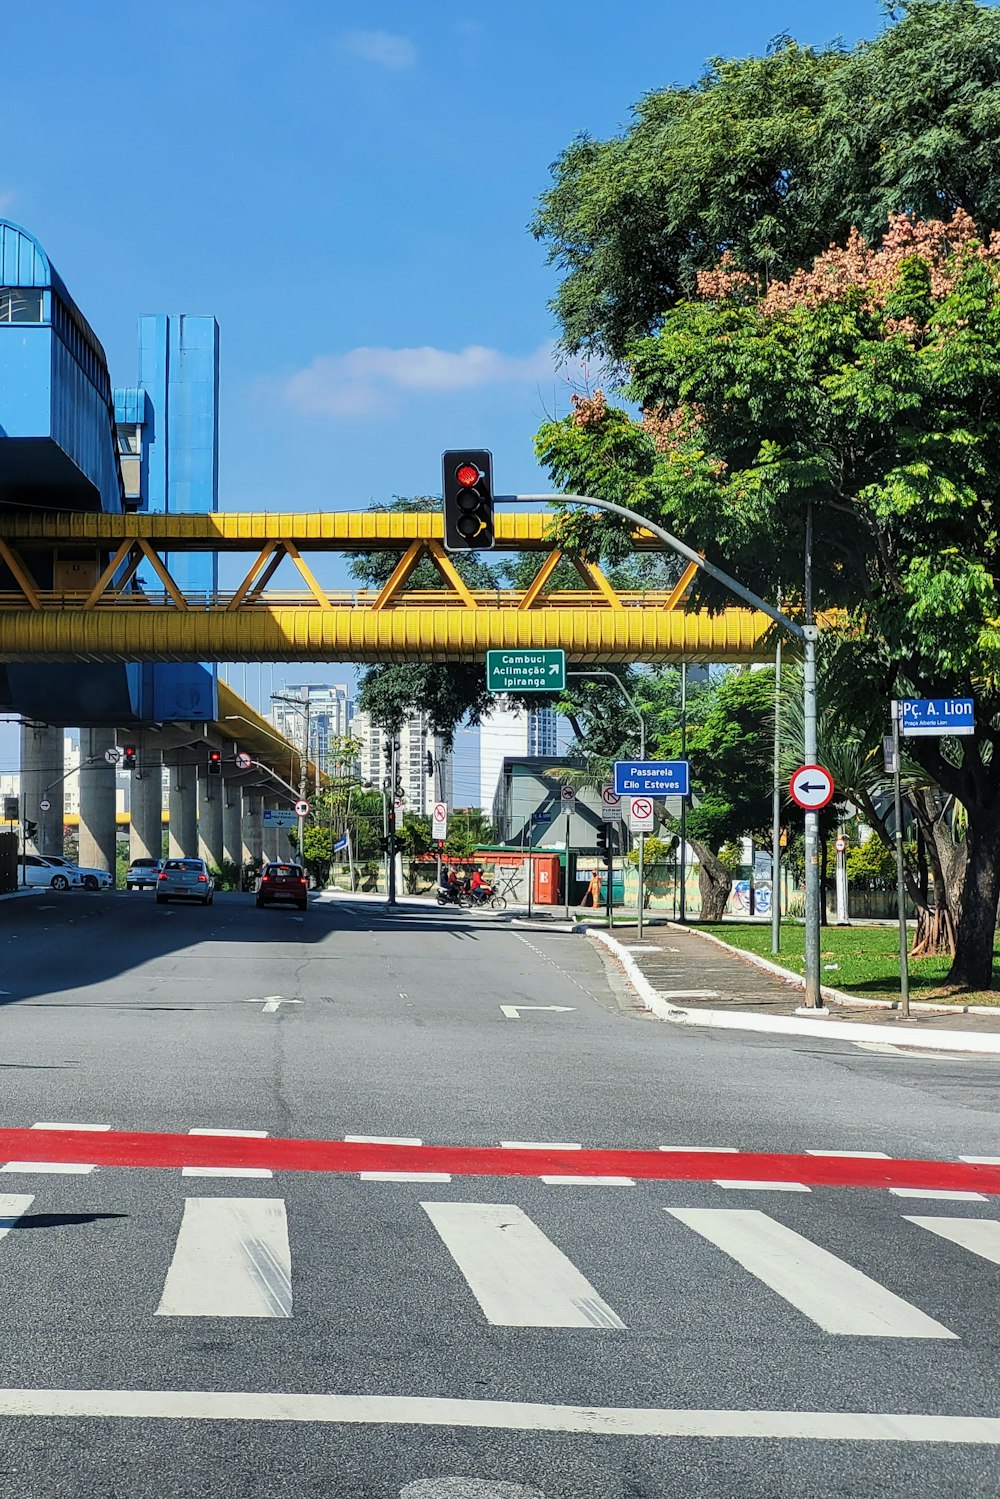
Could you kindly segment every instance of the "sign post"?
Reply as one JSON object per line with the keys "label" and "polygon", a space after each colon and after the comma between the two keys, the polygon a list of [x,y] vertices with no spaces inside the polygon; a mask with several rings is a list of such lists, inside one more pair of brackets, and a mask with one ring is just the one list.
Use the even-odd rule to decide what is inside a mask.
{"label": "sign post", "polygon": [[576,789],[570,785],[562,785],[560,792],[560,804],[565,814],[565,872],[564,895],[565,918],[568,923],[571,919],[570,906],[571,854],[570,848],[571,836],[571,820],[576,807]]}
{"label": "sign post", "polygon": [[[903,831],[900,737],[915,737],[972,736],[975,731],[975,706],[972,698],[949,699],[915,699],[893,700],[891,706],[892,733],[891,744],[891,769],[893,777],[900,964],[900,1009],[904,1016],[909,1016],[909,986],[907,941],[905,911],[905,869],[903,853]],[[890,744],[885,740],[883,745],[886,761],[890,759]]]}
{"label": "sign post", "polygon": [[653,801],[648,797],[632,797],[629,801],[629,819],[631,832],[638,834],[638,869],[637,936],[641,942],[643,935],[644,901],[644,843],[645,833],[653,831],[654,821]]}
{"label": "sign post", "polygon": [[501,693],[533,691],[552,693],[564,690],[566,683],[566,655],[563,649],[494,649],[486,652],[486,678],[489,691]]}

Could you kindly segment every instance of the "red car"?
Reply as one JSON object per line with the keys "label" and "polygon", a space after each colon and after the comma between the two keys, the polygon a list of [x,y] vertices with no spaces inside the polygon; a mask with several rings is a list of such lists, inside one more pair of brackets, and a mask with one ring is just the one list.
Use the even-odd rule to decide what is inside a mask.
{"label": "red car", "polygon": [[296,864],[272,862],[263,866],[256,888],[256,904],[258,908],[281,901],[293,902],[303,911],[307,909],[308,882],[304,869]]}

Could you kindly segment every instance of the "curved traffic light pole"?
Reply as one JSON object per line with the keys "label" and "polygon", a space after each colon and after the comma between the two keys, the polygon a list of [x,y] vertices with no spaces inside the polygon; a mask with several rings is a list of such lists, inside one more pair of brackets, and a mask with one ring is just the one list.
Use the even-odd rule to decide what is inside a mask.
{"label": "curved traffic light pole", "polygon": [[[805,552],[805,623],[799,624],[778,607],[761,598],[654,521],[626,507],[595,497],[571,494],[495,495],[496,504],[564,504],[585,506],[613,513],[656,536],[665,546],[699,568],[749,606],[764,613],[803,645],[804,763],[811,765],[817,761],[816,676],[816,646],[818,631],[814,621],[812,603],[812,505],[808,507]],[[823,1009],[820,988],[819,909],[819,820],[817,811],[806,811],[804,819],[805,847],[805,989],[806,1007],[815,1010]]]}

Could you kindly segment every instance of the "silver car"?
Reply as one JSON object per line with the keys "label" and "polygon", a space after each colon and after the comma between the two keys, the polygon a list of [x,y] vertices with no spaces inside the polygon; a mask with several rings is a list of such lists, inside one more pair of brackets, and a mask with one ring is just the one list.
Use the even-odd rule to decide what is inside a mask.
{"label": "silver car", "polygon": [[156,890],[156,903],[162,904],[173,898],[196,900],[207,906],[214,902],[214,882],[204,860],[195,858],[174,858],[164,860],[157,877]]}

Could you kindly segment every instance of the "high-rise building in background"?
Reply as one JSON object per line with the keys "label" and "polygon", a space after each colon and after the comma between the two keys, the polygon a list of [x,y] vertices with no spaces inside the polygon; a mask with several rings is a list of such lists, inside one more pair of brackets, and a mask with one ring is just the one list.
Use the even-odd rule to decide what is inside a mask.
{"label": "high-rise building in background", "polygon": [[510,703],[508,699],[500,698],[498,705],[482,723],[480,730],[480,785],[479,804],[484,813],[491,814],[498,783],[505,757],[557,756],[559,716],[552,708],[525,709]]}
{"label": "high-rise building in background", "polygon": [[281,698],[296,698],[302,707],[283,701],[272,702],[271,720],[278,731],[295,743],[301,745],[304,727],[303,708],[308,701],[309,719],[310,756],[320,770],[331,776],[357,767],[338,763],[339,742],[353,735],[354,703],[346,684],[286,683],[281,690]]}
{"label": "high-rise building in background", "polygon": [[[404,811],[429,815],[435,802],[442,799],[450,806],[453,800],[452,753],[446,750],[442,739],[431,732],[426,713],[413,713],[403,722],[398,736],[399,750],[397,770],[403,793]],[[353,733],[361,742],[361,779],[380,790],[389,775],[389,763],[385,751],[390,736],[371,721],[369,714],[357,713],[353,720]]]}

